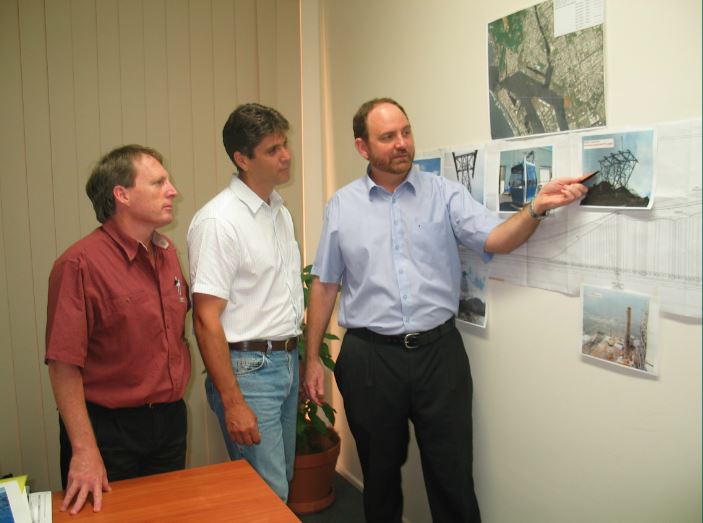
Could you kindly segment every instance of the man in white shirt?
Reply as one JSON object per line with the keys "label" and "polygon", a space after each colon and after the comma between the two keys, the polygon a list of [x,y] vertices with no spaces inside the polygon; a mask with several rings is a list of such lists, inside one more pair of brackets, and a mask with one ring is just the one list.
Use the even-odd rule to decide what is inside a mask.
{"label": "man in white shirt", "polygon": [[196,337],[208,374],[205,384],[209,404],[218,417],[230,458],[247,460],[282,499],[286,502],[294,461],[296,412],[299,382],[297,343],[303,312],[303,295],[300,274],[300,257],[290,214],[274,187],[289,180],[291,157],[287,141],[288,121],[275,109],[252,103],[239,106],[230,116],[223,129],[224,146],[237,171],[228,186],[196,213],[190,225],[187,238],[193,299],[193,318]]}

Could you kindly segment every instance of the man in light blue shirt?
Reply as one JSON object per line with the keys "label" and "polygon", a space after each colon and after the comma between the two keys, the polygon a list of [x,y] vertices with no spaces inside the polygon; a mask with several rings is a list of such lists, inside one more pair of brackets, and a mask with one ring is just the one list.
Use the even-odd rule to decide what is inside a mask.
{"label": "man in light blue shirt", "polygon": [[432,515],[435,521],[481,521],[472,478],[471,376],[468,358],[453,319],[458,309],[460,281],[459,243],[490,259],[493,253],[509,253],[528,239],[548,210],[579,200],[587,191],[578,178],[554,180],[546,184],[530,204],[503,223],[498,216],[473,200],[463,185],[413,168],[414,148],[412,129],[403,107],[390,98],[372,100],[362,105],[353,119],[356,150],[369,162],[367,175],[338,190],[327,205],[323,229],[312,273],[317,277],[313,283],[308,311],[305,392],[318,404],[324,397],[323,373],[319,358],[319,347],[341,284],[339,324],[347,329],[335,371],[349,425],[355,439],[364,477],[364,506],[367,522],[401,522],[402,516],[401,466],[406,461],[409,436],[408,420],[413,421]]}

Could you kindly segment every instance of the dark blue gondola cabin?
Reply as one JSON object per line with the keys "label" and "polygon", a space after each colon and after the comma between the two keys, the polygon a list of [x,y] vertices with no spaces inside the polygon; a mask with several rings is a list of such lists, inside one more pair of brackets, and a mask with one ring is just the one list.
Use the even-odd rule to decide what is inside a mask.
{"label": "dark blue gondola cabin", "polygon": [[525,160],[523,162],[515,165],[511,169],[511,174],[509,182],[510,192],[513,204],[519,206],[523,206],[535,197],[538,183],[536,165]]}

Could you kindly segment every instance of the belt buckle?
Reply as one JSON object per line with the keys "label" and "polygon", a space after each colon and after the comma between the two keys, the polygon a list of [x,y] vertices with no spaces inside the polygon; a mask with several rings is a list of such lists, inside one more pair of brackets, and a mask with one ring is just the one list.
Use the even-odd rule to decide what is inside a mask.
{"label": "belt buckle", "polygon": [[406,349],[410,350],[419,348],[420,346],[417,340],[413,340],[412,337],[417,337],[421,334],[418,331],[413,333],[409,333],[404,335],[403,340],[404,345]]}

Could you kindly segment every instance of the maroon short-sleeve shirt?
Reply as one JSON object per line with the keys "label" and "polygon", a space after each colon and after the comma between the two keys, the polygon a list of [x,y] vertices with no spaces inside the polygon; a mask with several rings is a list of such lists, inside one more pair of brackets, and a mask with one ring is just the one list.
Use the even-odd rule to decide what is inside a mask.
{"label": "maroon short-sleeve shirt", "polygon": [[176,401],[182,398],[191,370],[190,355],[184,338],[186,314],[189,308],[188,287],[180,267],[175,248],[167,238],[155,232],[152,241],[155,246],[155,267],[151,264],[145,246],[122,233],[111,219],[71,246],[56,260],[50,274],[46,334],[46,361],[53,360],[75,365],[82,369],[86,400],[110,408],[117,408]]}

